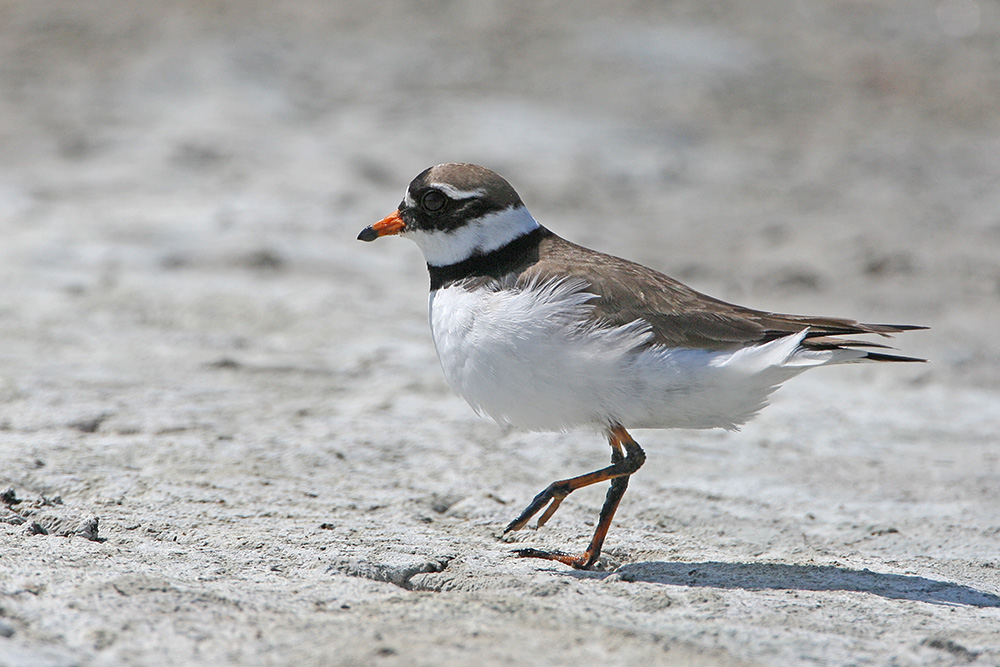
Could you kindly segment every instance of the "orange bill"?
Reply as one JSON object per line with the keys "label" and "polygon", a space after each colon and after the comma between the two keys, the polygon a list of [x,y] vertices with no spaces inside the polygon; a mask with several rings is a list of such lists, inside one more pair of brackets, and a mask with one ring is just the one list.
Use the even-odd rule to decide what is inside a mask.
{"label": "orange bill", "polygon": [[358,237],[358,240],[369,242],[386,235],[397,235],[405,229],[405,223],[400,216],[398,210],[388,216],[362,230]]}

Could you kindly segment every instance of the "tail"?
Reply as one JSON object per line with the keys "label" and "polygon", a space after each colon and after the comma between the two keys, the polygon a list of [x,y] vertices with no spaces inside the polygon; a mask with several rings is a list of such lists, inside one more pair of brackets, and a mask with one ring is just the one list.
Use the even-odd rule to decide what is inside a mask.
{"label": "tail", "polygon": [[[924,330],[929,327],[915,325],[858,324],[848,330],[835,331],[828,328],[824,330],[808,329],[800,347],[810,350],[846,351],[851,350],[863,352],[857,348],[868,348],[893,349],[889,346],[875,342],[839,338],[838,336],[848,334],[864,334],[873,333],[888,337],[895,333],[914,330]],[[913,362],[926,363],[926,359],[883,352],[875,352],[865,351],[850,361],[905,362]]]}
{"label": "tail", "polygon": [[891,354],[868,352],[864,358],[865,360],[878,361],[903,362],[913,362],[926,363],[927,359]]}
{"label": "tail", "polygon": [[901,331],[926,328],[906,325],[869,325],[839,321],[835,331],[828,323],[823,331],[810,326],[760,344],[751,345],[729,352],[711,352],[712,359],[707,366],[719,372],[711,386],[714,415],[726,415],[726,420],[703,418],[693,428],[704,428],[716,426],[732,429],[746,422],[767,405],[770,394],[784,382],[811,368],[835,364],[865,361],[891,361],[922,362],[926,360],[878,351],[870,351],[865,348],[892,349],[883,344],[838,337],[845,334],[888,334]]}

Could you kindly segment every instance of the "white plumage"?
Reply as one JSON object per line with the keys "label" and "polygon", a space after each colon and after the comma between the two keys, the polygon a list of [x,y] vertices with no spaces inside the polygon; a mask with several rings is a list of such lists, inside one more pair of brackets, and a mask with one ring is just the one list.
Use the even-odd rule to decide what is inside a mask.
{"label": "white plumage", "polygon": [[477,410],[505,423],[532,430],[561,430],[581,425],[604,429],[615,423],[641,428],[735,428],[754,417],[780,383],[814,366],[860,359],[865,353],[852,350],[810,350],[799,347],[807,331],[729,352],[650,345],[652,334],[641,319],[625,326],[605,327],[590,317],[592,295],[583,280],[567,279],[520,286],[496,284],[470,290],[460,284],[432,292],[430,299],[430,326],[444,373],[451,387]]}

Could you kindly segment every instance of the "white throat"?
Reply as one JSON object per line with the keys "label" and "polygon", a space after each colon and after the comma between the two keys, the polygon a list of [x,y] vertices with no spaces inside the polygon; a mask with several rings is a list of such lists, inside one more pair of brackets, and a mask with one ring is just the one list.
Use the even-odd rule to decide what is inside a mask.
{"label": "white throat", "polygon": [[451,231],[435,230],[426,231],[422,230],[407,231],[403,234],[413,240],[420,248],[428,265],[435,266],[446,266],[463,261],[476,254],[484,254],[500,248],[517,238],[541,226],[524,206],[518,206],[487,215],[471,221],[467,224]]}

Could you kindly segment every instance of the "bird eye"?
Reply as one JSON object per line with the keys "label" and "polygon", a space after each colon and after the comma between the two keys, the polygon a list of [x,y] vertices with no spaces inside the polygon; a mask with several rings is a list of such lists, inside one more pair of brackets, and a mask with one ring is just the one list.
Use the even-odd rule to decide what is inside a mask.
{"label": "bird eye", "polygon": [[440,191],[435,189],[430,189],[421,198],[421,205],[426,211],[433,212],[437,212],[444,208],[448,198]]}

